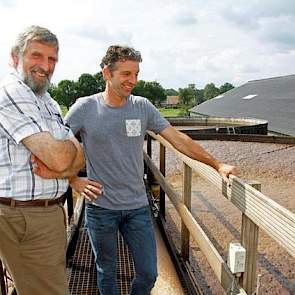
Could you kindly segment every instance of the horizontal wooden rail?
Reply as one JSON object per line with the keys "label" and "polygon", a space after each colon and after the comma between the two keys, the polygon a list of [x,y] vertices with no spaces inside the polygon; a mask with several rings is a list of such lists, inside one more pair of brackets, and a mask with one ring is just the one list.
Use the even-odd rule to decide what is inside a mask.
{"label": "horizontal wooden rail", "polygon": [[197,140],[214,140],[231,141],[252,142],[267,143],[282,144],[295,145],[295,137],[293,136],[273,136],[269,135],[251,134],[237,134],[207,133],[200,133],[200,130],[189,129],[181,130],[181,131],[191,137],[192,139]]}
{"label": "horizontal wooden rail", "polygon": [[295,257],[295,214],[280,205],[254,188],[249,185],[239,178],[234,176],[230,176],[231,185],[226,184],[215,170],[209,166],[192,159],[179,152],[161,136],[149,131],[148,134],[178,155],[178,157],[202,177],[213,184],[228,199],[242,212],[247,216],[265,232],[276,241],[293,257]]}
{"label": "horizontal wooden rail", "polygon": [[[232,275],[225,262],[215,248],[202,229],[193,217],[188,209],[181,201],[181,196],[173,190],[173,188],[166,182],[164,177],[152,161],[150,157],[144,152],[144,159],[147,165],[152,172],[154,176],[157,180],[162,188],[168,196],[178,212],[183,222],[189,231],[192,236],[196,241],[202,252],[206,257],[209,263],[216,275],[222,286],[225,290],[230,290],[232,286],[233,282],[235,282],[235,277]],[[240,294],[247,294],[241,287],[239,290]]]}

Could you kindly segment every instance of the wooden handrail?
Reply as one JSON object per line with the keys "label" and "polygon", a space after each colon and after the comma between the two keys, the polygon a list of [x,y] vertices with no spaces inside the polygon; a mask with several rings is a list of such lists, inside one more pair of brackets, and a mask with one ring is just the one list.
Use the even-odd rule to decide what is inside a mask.
{"label": "wooden handrail", "polygon": [[[144,160],[150,171],[159,183],[161,188],[168,196],[178,212],[181,218],[182,224],[181,237],[182,235],[182,255],[184,260],[188,260],[188,252],[189,234],[195,239],[202,252],[215,273],[222,286],[226,291],[233,287],[233,283],[235,283],[235,290],[232,294],[239,292],[242,294],[252,294],[255,288],[256,268],[256,259],[258,235],[259,229],[263,229],[269,236],[275,240],[293,257],[295,257],[295,214],[280,205],[260,192],[260,184],[256,183],[247,183],[238,177],[230,175],[230,184],[225,183],[217,172],[209,166],[188,157],[175,149],[170,143],[160,136],[148,131],[149,149],[151,155],[151,137],[160,142],[160,149],[162,152],[166,148],[171,150],[183,161],[185,169],[183,184],[190,187],[183,190],[183,197],[179,196],[172,188],[161,173],[166,171],[159,171],[148,155],[144,153]],[[247,250],[246,257],[246,269],[239,281],[243,288],[239,286],[235,276],[231,273],[228,267],[211,242],[190,213],[190,190],[191,182],[189,179],[188,169],[194,170],[204,179],[212,184],[229,200],[242,212],[242,225],[241,242]],[[160,168],[164,157],[161,153],[160,162]]]}
{"label": "wooden handrail", "polygon": [[[208,238],[203,230],[193,217],[191,213],[185,205],[181,201],[181,196],[176,192],[175,192],[170,184],[166,182],[164,177],[161,173],[148,155],[144,152],[144,159],[149,168],[173,204],[175,208],[179,214],[182,220],[186,227],[189,231],[192,236],[196,241],[202,252],[206,257],[209,263],[216,275],[222,286],[226,290],[230,290],[232,284],[235,280],[235,277],[231,273],[226,264],[211,242]],[[240,294],[246,294],[243,289],[239,288]]]}
{"label": "wooden handrail", "polygon": [[295,257],[295,214],[285,208],[270,198],[266,196],[241,179],[235,176],[230,176],[231,185],[230,186],[226,184],[215,170],[207,165],[192,159],[183,154],[178,151],[160,135],[156,135],[152,132],[148,131],[148,134],[166,147],[172,150],[176,153],[179,158],[206,180],[210,182],[229,200],[243,213],[247,216],[266,233],[275,240],[293,257]]}

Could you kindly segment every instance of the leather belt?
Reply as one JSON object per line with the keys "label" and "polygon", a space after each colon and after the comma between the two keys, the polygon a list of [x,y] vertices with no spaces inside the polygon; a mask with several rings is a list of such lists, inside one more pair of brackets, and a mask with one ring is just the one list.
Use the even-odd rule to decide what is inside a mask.
{"label": "leather belt", "polygon": [[57,204],[62,203],[65,201],[66,197],[67,196],[63,195],[62,196],[56,199],[41,199],[31,200],[25,201],[15,200],[11,198],[6,198],[0,197],[0,204],[6,205],[11,207],[26,206],[30,207],[31,206],[35,206],[44,207],[51,206]]}

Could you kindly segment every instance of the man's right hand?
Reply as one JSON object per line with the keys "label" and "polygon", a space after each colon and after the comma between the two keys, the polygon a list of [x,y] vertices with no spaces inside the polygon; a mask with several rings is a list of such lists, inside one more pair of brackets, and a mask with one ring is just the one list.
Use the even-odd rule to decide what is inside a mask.
{"label": "man's right hand", "polygon": [[90,201],[94,201],[100,196],[103,194],[103,185],[98,182],[87,179],[89,178],[83,177],[74,177],[69,179],[70,183],[70,185],[73,189],[79,193],[85,198]]}

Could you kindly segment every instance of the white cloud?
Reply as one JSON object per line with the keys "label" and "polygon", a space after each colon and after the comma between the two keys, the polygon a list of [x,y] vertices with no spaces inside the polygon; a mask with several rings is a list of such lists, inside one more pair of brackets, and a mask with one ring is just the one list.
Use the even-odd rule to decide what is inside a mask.
{"label": "white cloud", "polygon": [[193,82],[200,88],[211,82],[220,85],[228,82],[238,85],[254,79],[294,73],[294,54],[295,35],[292,30],[295,24],[295,2],[290,0],[281,1],[277,0],[246,1],[232,0],[217,1],[209,0],[144,0],[138,1],[132,0],[118,1],[86,0],[82,1],[74,0],[52,1],[46,6],[37,0],[15,1],[0,0],[0,25],[3,29],[0,42],[0,77],[6,74],[10,48],[16,34],[26,26],[33,24],[44,26],[56,33],[60,41],[60,60],[52,81],[57,82],[62,79],[77,79],[83,72],[94,73],[98,71],[101,58],[109,45],[114,44],[130,45],[141,51],[143,56],[140,79],[158,81],[166,88],[182,88]]}

